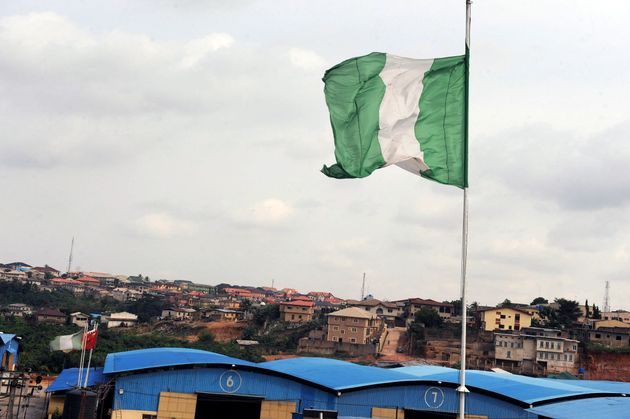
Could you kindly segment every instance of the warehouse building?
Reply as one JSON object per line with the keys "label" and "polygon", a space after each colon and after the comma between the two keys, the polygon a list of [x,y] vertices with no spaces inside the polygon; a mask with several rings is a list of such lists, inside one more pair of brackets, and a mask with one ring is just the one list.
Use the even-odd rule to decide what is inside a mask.
{"label": "warehouse building", "polygon": [[[332,359],[314,358],[295,358],[259,363],[254,363],[210,352],[177,348],[158,348],[109,354],[103,372],[112,383],[111,418],[134,419],[173,418],[182,419],[221,418],[259,419],[340,418],[395,418],[400,419],[431,418],[455,418],[458,406],[457,384],[458,370],[433,366],[420,366],[385,369],[360,365]],[[554,380],[471,370],[467,375],[467,417],[471,419],[492,418],[575,418],[586,417],[609,418],[623,417],[630,410],[630,400],[624,396],[630,392],[630,384],[622,383]]]}

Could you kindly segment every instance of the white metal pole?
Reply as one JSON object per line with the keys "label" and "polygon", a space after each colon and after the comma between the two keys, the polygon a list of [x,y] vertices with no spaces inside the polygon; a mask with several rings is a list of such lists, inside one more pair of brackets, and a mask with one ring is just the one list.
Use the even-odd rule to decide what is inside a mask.
{"label": "white metal pole", "polygon": [[[457,391],[459,394],[459,419],[465,419],[465,399],[466,395],[469,391],[466,387],[465,381],[466,377],[466,346],[467,312],[466,289],[466,274],[468,231],[468,205],[467,188],[465,187],[463,191],[462,237],[461,283],[461,320],[461,336],[460,365],[459,384]],[[466,84],[466,130],[465,135],[468,140],[468,86],[469,82],[468,78],[470,50],[471,2],[471,0],[466,0]]]}
{"label": "white metal pole", "polygon": [[[90,351],[89,355],[87,368],[85,376],[85,379],[83,387],[87,387],[88,383],[89,371],[91,363],[92,354],[93,352],[93,348],[91,348]],[[98,324],[96,324],[93,329],[92,331],[94,331],[98,329]]]}
{"label": "white metal pole", "polygon": [[80,362],[78,374],[78,378],[77,387],[81,388],[82,376],[82,372],[84,363],[85,353],[85,348],[84,350],[85,342],[85,335],[87,330],[88,324],[86,323],[83,330],[81,345],[82,345],[81,352]]}

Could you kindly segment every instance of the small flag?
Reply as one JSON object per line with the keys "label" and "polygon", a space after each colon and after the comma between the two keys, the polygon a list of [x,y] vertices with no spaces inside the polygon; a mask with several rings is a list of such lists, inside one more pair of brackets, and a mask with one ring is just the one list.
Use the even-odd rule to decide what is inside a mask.
{"label": "small flag", "polygon": [[468,186],[467,171],[467,56],[430,59],[410,59],[382,53],[372,53],[365,56],[349,59],[328,70],[324,76],[326,102],[328,107],[335,140],[336,164],[321,169],[325,175],[335,178],[359,178],[369,176],[374,170],[391,165],[396,165],[411,172],[441,183],[464,188]]}
{"label": "small flag", "polygon": [[86,350],[90,350],[95,349],[98,332],[97,328],[92,330],[85,333],[84,344],[84,349]]}
{"label": "small flag", "polygon": [[82,346],[83,332],[79,332],[71,335],[64,335],[55,337],[49,344],[51,351],[57,351],[70,352],[76,350],[81,350]]}

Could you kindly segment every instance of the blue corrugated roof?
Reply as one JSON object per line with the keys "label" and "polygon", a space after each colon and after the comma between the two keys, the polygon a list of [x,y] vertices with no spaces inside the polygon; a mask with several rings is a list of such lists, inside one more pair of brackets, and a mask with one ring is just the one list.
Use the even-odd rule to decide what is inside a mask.
{"label": "blue corrugated roof", "polygon": [[630,383],[626,382],[607,381],[601,380],[563,380],[553,379],[553,381],[558,381],[563,383],[575,385],[599,391],[621,393],[630,395]]}
{"label": "blue corrugated roof", "polygon": [[628,417],[630,413],[630,397],[599,397],[593,398],[565,401],[547,404],[529,409],[526,411],[539,415],[557,419],[615,419]]}
{"label": "blue corrugated roof", "polygon": [[0,339],[4,345],[16,337],[16,335],[15,334],[1,333],[0,334]]}
{"label": "blue corrugated roof", "polygon": [[343,361],[325,358],[291,358],[287,359],[259,363],[258,367],[282,373],[325,387],[338,391],[361,387],[373,386],[396,382],[401,383],[418,381],[417,377],[399,372],[394,370],[360,365]]}
{"label": "blue corrugated roof", "polygon": [[[474,388],[489,392],[527,404],[567,397],[577,397],[605,392],[616,393],[621,393],[612,389],[594,388],[580,385],[581,381],[571,380],[557,380],[536,378],[512,374],[503,374],[485,371],[469,370],[466,374],[466,387]],[[423,366],[395,368],[398,371],[415,375],[424,379],[444,382],[456,385],[459,379],[459,371],[448,368],[443,372],[432,373]]]}
{"label": "blue corrugated roof", "polygon": [[249,366],[254,366],[255,364],[250,362],[207,351],[183,348],[153,348],[151,349],[145,349],[114,353],[107,355],[104,368],[104,374],[110,374],[175,366],[209,364]]}
{"label": "blue corrugated roof", "polygon": [[[63,370],[57,378],[47,388],[46,392],[66,391],[75,388],[77,385],[79,368],[69,368]],[[95,368],[90,368],[88,379],[88,387],[91,386],[104,383],[108,381],[107,377],[103,376],[103,367],[99,367]]]}

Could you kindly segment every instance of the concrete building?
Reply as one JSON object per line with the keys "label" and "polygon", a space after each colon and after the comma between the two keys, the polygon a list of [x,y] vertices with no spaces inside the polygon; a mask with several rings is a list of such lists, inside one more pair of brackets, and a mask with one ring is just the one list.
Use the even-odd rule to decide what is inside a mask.
{"label": "concrete building", "polygon": [[299,301],[292,301],[282,302],[280,305],[280,320],[285,322],[294,323],[300,323],[312,321],[314,310],[314,301]]}
{"label": "concrete building", "polygon": [[593,343],[615,348],[625,348],[630,347],[630,328],[626,327],[601,327],[594,330],[590,330],[588,333],[590,342]]}
{"label": "concrete building", "polygon": [[48,323],[65,324],[67,318],[66,314],[56,309],[47,308],[43,308],[38,310],[36,314],[36,320],[41,323]]}
{"label": "concrete building", "polygon": [[363,344],[371,343],[373,339],[378,339],[379,332],[383,329],[383,320],[379,318],[376,314],[357,307],[350,307],[328,314],[327,318],[328,320],[326,338],[327,341]]}
{"label": "concrete building", "polygon": [[574,372],[578,355],[578,341],[566,338],[561,330],[538,328],[527,328],[518,333],[505,333],[495,332],[495,360],[504,365],[519,367],[524,371],[536,372],[536,366],[541,367],[546,373]]}
{"label": "concrete building", "polygon": [[386,302],[375,299],[367,299],[365,300],[347,300],[347,305],[362,309],[377,316],[385,321],[390,326],[394,326],[396,317],[400,317],[403,312],[399,306],[394,302]]}
{"label": "concrete building", "polygon": [[74,324],[80,327],[84,327],[88,324],[89,318],[89,316],[83,313],[79,312],[75,312],[70,314],[70,320],[71,324]]}
{"label": "concrete building", "polygon": [[138,316],[132,313],[126,312],[118,312],[101,316],[101,323],[104,324],[107,328],[126,327],[132,327],[136,325],[138,320]]}
{"label": "concrete building", "polygon": [[31,315],[34,312],[31,306],[21,303],[12,303],[6,307],[5,311],[8,315],[16,317],[22,317]]}
{"label": "concrete building", "polygon": [[487,331],[492,331],[496,330],[503,331],[507,331],[511,330],[518,331],[524,328],[531,326],[532,315],[524,310],[508,307],[496,307],[492,308],[487,308],[479,310],[477,312],[480,318],[481,328]]}
{"label": "concrete building", "polygon": [[197,311],[191,308],[172,307],[161,311],[161,317],[164,319],[169,319],[182,321],[184,320],[188,321],[192,320],[196,317]]}
{"label": "concrete building", "polygon": [[423,308],[427,308],[435,310],[443,320],[450,320],[453,315],[453,304],[440,302],[430,299],[412,298],[410,299],[399,301],[404,304],[405,317],[407,318],[407,322],[412,322],[414,319],[415,313]]}
{"label": "concrete building", "polygon": [[614,310],[616,311],[606,312],[602,312],[601,315],[602,320],[617,320],[626,323],[630,324],[630,312],[629,312],[625,310]]}

